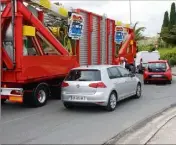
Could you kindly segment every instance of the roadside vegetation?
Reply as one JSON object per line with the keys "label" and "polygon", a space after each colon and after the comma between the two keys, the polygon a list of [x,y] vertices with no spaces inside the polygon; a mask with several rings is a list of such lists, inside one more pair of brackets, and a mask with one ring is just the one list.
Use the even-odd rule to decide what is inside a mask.
{"label": "roadside vegetation", "polygon": [[[168,60],[171,66],[175,66],[176,64],[176,8],[175,3],[173,3],[171,4],[171,8],[170,15],[168,11],[167,10],[164,14],[164,18],[162,27],[158,37],[155,37],[156,41],[157,42],[151,41],[151,43],[146,43],[147,41],[143,39],[139,39],[138,44],[138,51],[152,51],[156,49],[156,45],[157,45],[157,49],[160,53],[161,59]],[[141,28],[140,34],[141,38],[143,37],[141,33],[146,28]],[[143,42],[141,45],[140,40],[144,41]],[[155,38],[151,38],[151,40],[153,39]]]}

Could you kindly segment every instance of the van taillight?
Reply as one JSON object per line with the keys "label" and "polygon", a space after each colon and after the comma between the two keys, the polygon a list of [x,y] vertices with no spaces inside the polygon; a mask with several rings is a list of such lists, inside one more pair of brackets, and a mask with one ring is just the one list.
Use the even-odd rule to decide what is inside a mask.
{"label": "van taillight", "polygon": [[68,87],[70,85],[68,83],[64,82],[63,81],[61,87],[63,88],[64,87]]}
{"label": "van taillight", "polygon": [[96,88],[106,88],[106,85],[102,82],[98,82],[100,83],[93,83],[89,84],[89,87]]}

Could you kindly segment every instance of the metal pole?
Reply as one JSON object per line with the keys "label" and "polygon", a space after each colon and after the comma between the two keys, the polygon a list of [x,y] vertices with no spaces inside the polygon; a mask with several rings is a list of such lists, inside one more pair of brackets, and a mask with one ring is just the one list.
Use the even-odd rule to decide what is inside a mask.
{"label": "metal pole", "polygon": [[15,19],[16,5],[16,1],[14,0],[11,1],[12,7],[12,38],[13,52],[13,62],[15,65],[15,36],[14,38],[15,34],[14,33],[15,29],[14,31]]}
{"label": "metal pole", "polygon": [[132,18],[131,13],[131,0],[129,0],[129,4],[130,16],[130,24],[132,24],[132,19],[131,16]]}

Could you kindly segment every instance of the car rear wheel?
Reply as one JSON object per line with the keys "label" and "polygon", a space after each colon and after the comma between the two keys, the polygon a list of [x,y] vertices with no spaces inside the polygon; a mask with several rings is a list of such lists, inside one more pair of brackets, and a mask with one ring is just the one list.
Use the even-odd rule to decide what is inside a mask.
{"label": "car rear wheel", "polygon": [[172,81],[170,80],[169,79],[168,84],[172,84]]}
{"label": "car rear wheel", "polygon": [[71,109],[75,106],[73,104],[64,102],[64,104],[65,108],[70,109]]}
{"label": "car rear wheel", "polygon": [[136,93],[134,97],[138,99],[139,98],[141,97],[142,92],[142,88],[140,83],[138,83],[136,89]]}
{"label": "car rear wheel", "polygon": [[114,111],[117,105],[117,96],[115,92],[112,92],[109,97],[109,100],[107,105],[106,108],[107,111]]}
{"label": "car rear wheel", "polygon": [[148,84],[148,81],[144,80],[144,84]]}

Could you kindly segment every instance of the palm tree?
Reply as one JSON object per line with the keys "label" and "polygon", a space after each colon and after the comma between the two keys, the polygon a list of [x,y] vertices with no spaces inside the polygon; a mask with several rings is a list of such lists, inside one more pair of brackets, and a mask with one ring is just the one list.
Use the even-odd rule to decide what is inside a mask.
{"label": "palm tree", "polygon": [[138,41],[144,39],[144,37],[142,33],[143,32],[145,31],[146,27],[138,27],[137,29],[137,26],[139,22],[136,22],[133,28],[135,33],[135,40]]}

